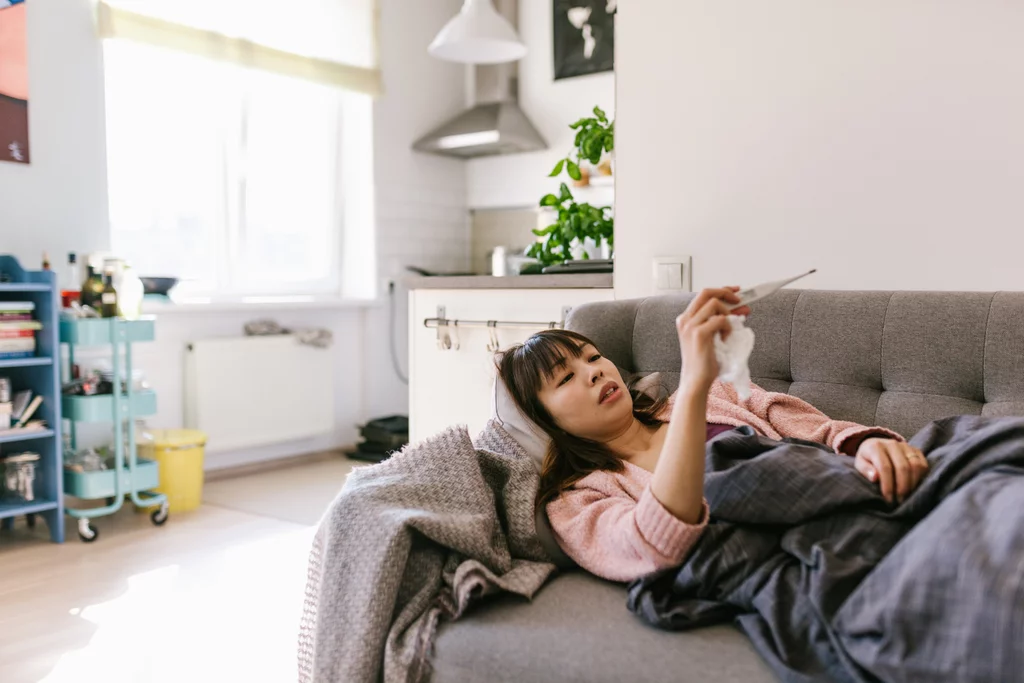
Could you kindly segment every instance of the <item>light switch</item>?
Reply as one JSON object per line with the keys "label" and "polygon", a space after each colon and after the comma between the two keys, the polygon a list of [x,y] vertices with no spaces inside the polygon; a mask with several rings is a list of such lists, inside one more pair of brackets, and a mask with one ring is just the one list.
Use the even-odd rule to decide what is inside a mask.
{"label": "light switch", "polygon": [[656,290],[669,291],[689,291],[691,282],[689,273],[691,260],[687,255],[683,257],[658,257],[654,259],[653,266],[654,283]]}
{"label": "light switch", "polygon": [[666,290],[681,289],[682,283],[681,264],[662,263],[657,265],[658,271],[658,288]]}
{"label": "light switch", "polygon": [[682,289],[683,281],[682,264],[663,264],[662,268],[666,269],[667,273],[667,284],[669,289]]}
{"label": "light switch", "polygon": [[668,289],[668,270],[661,264],[655,264],[655,269],[656,289],[661,290]]}

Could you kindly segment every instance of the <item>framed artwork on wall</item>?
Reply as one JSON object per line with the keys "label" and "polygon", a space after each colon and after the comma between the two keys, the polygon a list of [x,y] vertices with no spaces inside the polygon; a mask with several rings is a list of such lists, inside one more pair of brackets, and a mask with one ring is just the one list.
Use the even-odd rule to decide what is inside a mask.
{"label": "framed artwork on wall", "polygon": [[555,80],[614,70],[614,18],[617,7],[617,0],[552,0],[553,12],[553,51]]}
{"label": "framed artwork on wall", "polygon": [[26,6],[24,0],[0,0],[0,160],[27,164],[30,160],[28,129],[28,78],[27,61]]}

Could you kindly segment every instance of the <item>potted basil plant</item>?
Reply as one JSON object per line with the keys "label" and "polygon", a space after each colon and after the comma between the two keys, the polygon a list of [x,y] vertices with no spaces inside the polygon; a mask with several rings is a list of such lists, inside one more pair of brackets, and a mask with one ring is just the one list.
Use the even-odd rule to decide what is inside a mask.
{"label": "potted basil plant", "polygon": [[[577,202],[567,184],[562,182],[558,194],[548,194],[541,198],[539,205],[555,214],[555,221],[549,225],[532,231],[539,239],[527,250],[526,255],[537,259],[543,267],[575,259],[589,259],[590,255],[585,247],[589,240],[596,245],[606,245],[609,250],[614,247],[614,218],[610,206],[593,206],[586,202]],[[614,152],[614,124],[600,108],[595,106],[593,110],[594,116],[582,118],[569,126],[576,131],[573,148],[568,155],[557,162],[548,177],[556,177],[564,172],[575,181],[582,177],[580,166],[584,161],[596,166],[605,154]]]}

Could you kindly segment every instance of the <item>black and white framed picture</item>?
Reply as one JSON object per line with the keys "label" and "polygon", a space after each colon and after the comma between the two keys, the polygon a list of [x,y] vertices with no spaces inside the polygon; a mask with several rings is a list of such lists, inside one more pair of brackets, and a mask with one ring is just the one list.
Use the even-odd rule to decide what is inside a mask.
{"label": "black and white framed picture", "polygon": [[553,41],[554,75],[555,80],[614,70],[614,22],[617,0],[552,0],[553,10]]}

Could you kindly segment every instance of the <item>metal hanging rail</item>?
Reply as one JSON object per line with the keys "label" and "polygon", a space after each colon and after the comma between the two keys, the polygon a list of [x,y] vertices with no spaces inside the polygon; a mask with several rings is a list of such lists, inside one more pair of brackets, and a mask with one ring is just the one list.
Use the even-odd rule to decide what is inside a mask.
{"label": "metal hanging rail", "polygon": [[535,329],[540,328],[555,329],[564,327],[564,321],[571,307],[567,306],[563,307],[561,321],[536,322],[524,321],[470,320],[448,319],[446,315],[446,308],[438,305],[436,318],[424,318],[424,327],[437,330],[437,347],[442,350],[459,349],[461,345],[458,332],[459,328],[488,328],[490,340],[487,346],[487,351],[494,352],[500,350],[500,344],[497,334],[498,328],[522,328]]}
{"label": "metal hanging rail", "polygon": [[482,320],[465,320],[438,318],[424,318],[424,326],[432,329],[442,327],[458,327],[467,328],[480,327],[485,328],[489,327],[494,328],[545,328],[554,329],[562,327],[563,323],[554,321],[542,322],[514,321]]}

